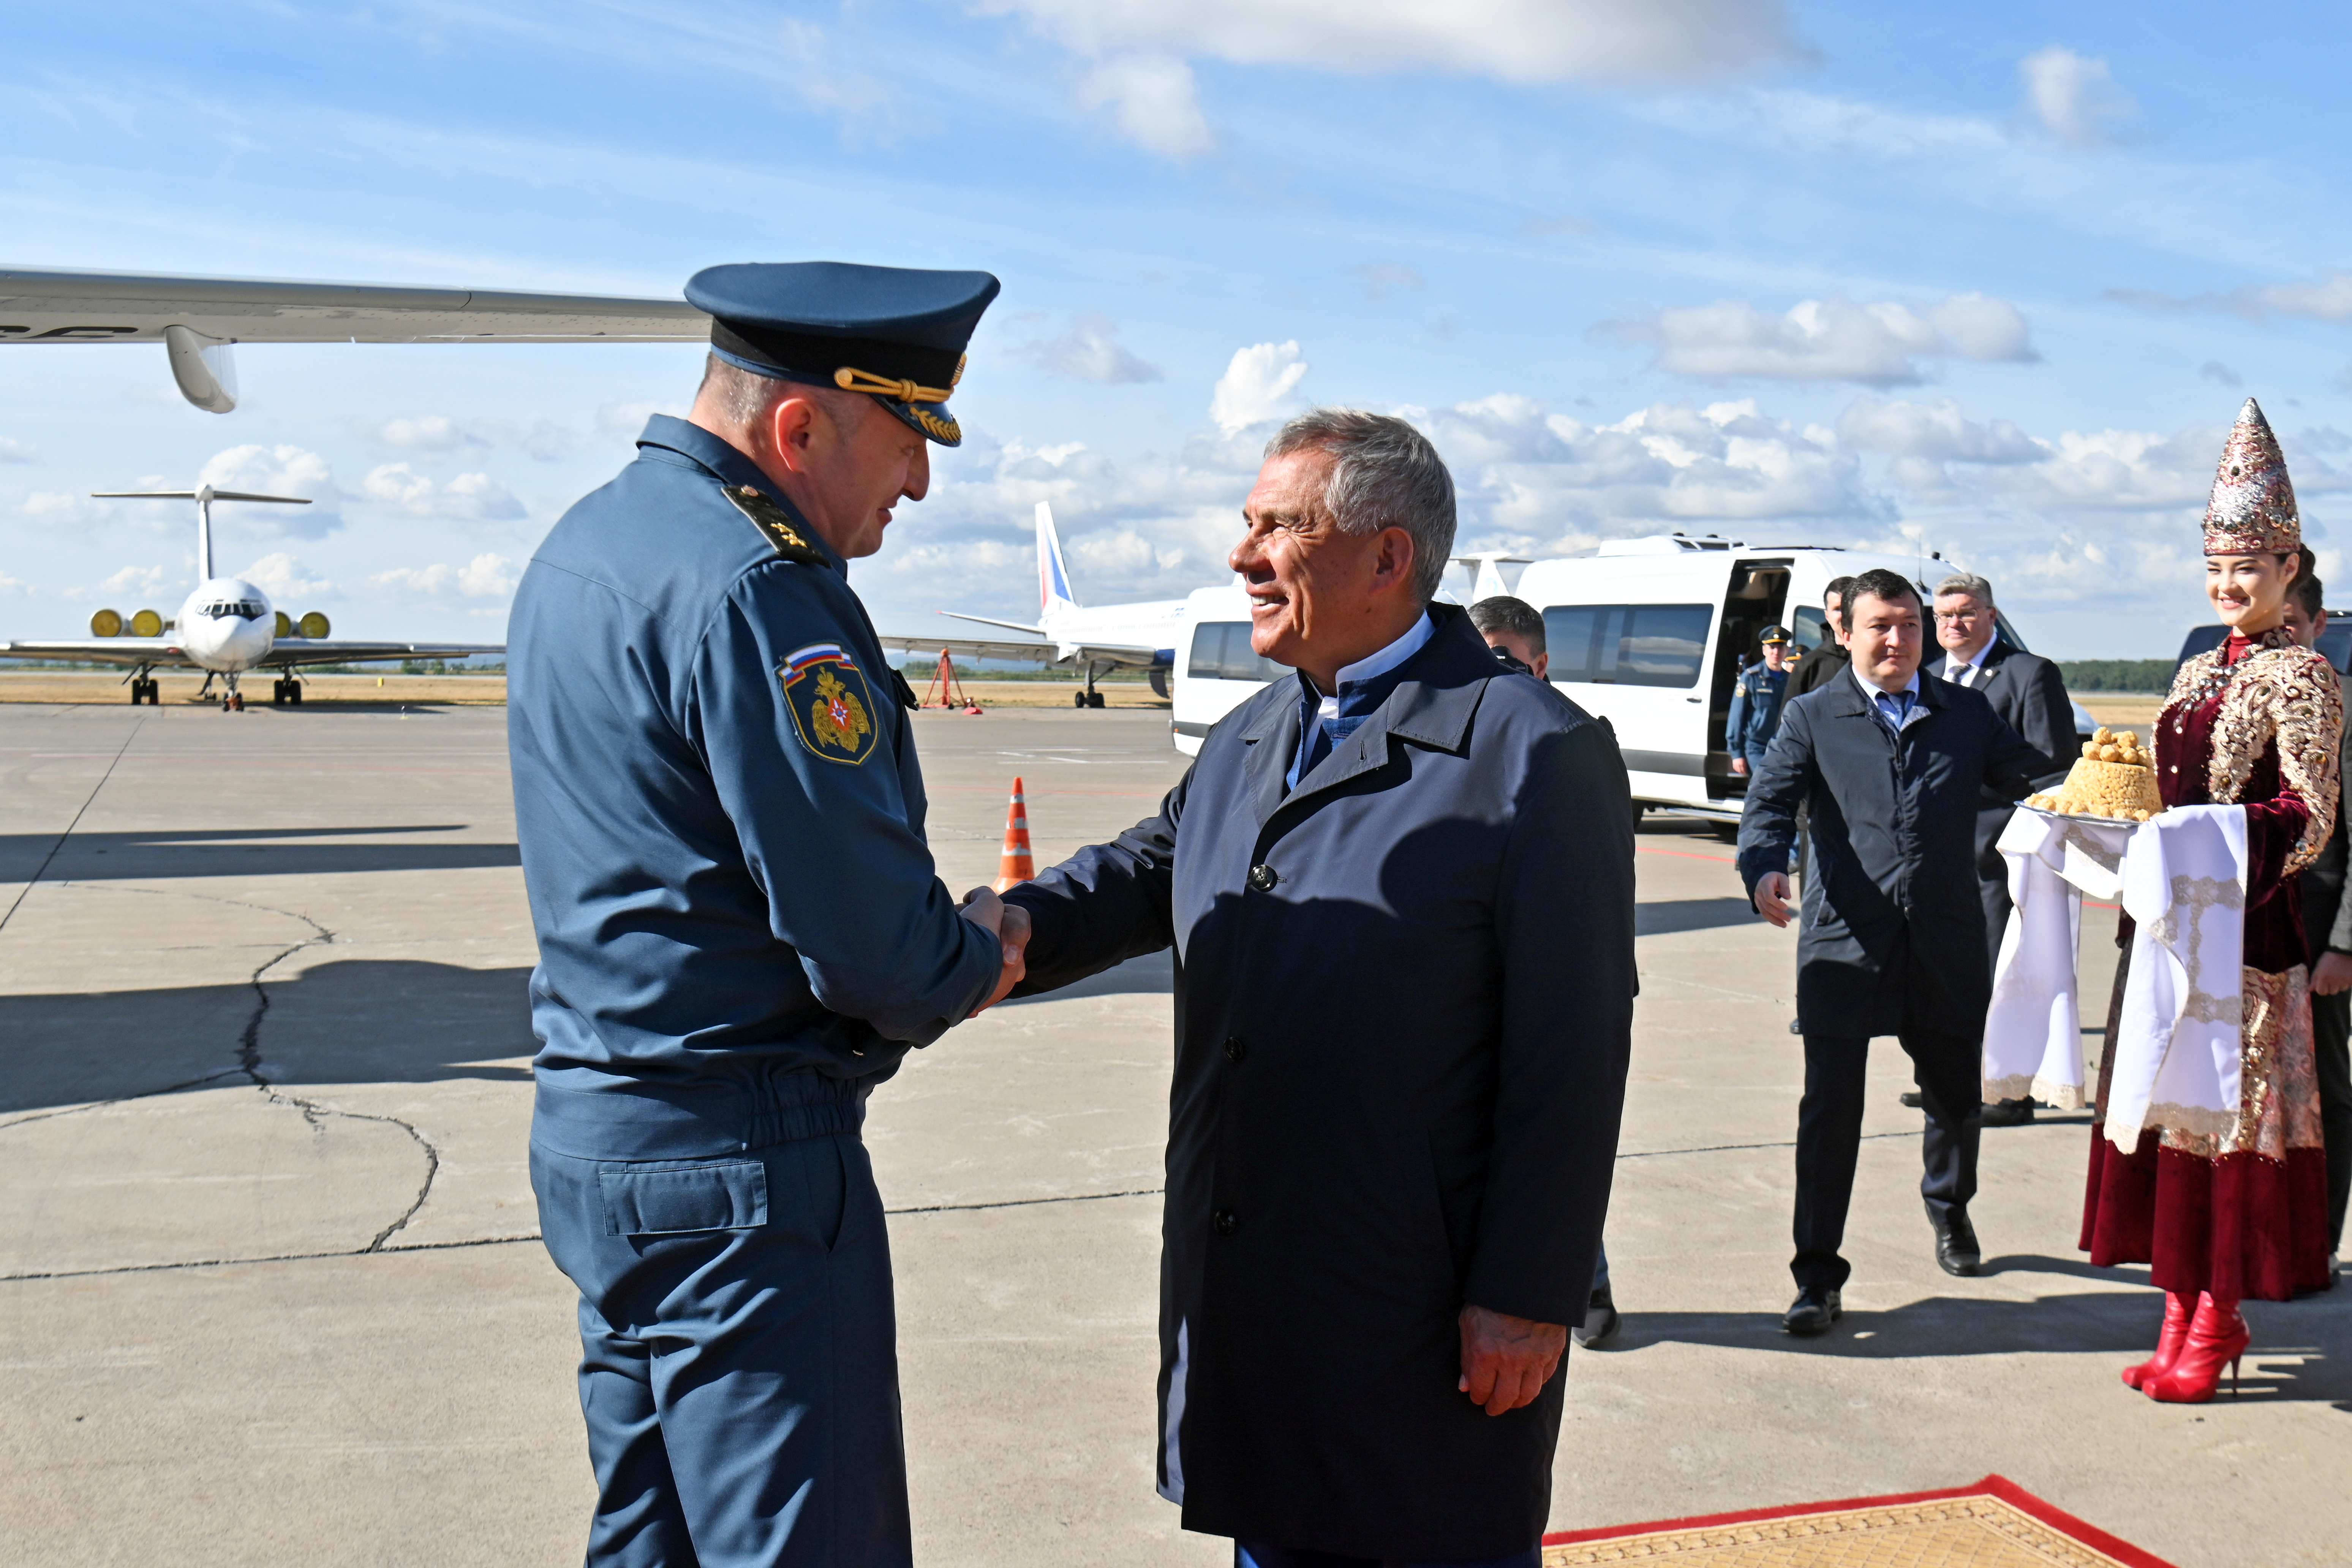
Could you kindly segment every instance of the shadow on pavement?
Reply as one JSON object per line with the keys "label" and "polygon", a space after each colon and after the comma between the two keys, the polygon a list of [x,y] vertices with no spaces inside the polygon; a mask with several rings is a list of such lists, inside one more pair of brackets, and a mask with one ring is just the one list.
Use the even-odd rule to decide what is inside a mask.
{"label": "shadow on pavement", "polygon": [[[1780,1310],[1749,1313],[1645,1313],[1630,1305],[1620,1289],[1624,1325],[1612,1355],[1669,1342],[1872,1360],[2046,1352],[2114,1354],[2120,1368],[2152,1349],[2161,1312],[2160,1299],[2153,1290],[2083,1292],[2019,1302],[1937,1296],[1886,1311],[1848,1310],[1832,1331],[1817,1338],[1798,1338],[1780,1331]],[[2247,1396],[2336,1402],[2352,1398],[2352,1302],[2340,1291],[2290,1303],[2248,1302],[2244,1309],[2254,1337],[2242,1367],[2241,1385]]]}
{"label": "shadow on pavement", "polygon": [[1636,937],[1760,923],[1759,918],[1748,900],[1735,896],[1640,902],[1636,908]]}
{"label": "shadow on pavement", "polygon": [[[403,959],[322,962],[291,978],[268,982],[267,1011],[251,984],[93,993],[0,996],[0,1115],[147,1095],[221,1074],[236,1075],[249,1058],[273,1081],[295,1086],[465,1079],[524,1082],[531,1076],[525,1059],[537,1050],[528,1020],[528,968],[479,969]],[[252,1029],[252,1057],[246,1056],[247,1030]]]}
{"label": "shadow on pavement", "polygon": [[[309,840],[463,832],[469,825],[421,825],[387,826],[74,832],[49,863],[45,880],[161,879],[239,875],[289,875],[520,866],[519,850],[515,843],[303,842]],[[55,834],[0,834],[0,867],[22,864],[27,876],[58,842]]]}

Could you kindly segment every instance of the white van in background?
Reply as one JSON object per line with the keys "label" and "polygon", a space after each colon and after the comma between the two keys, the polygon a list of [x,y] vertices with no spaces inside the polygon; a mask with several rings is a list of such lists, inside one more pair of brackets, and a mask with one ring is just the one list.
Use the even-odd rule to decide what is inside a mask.
{"label": "white van in background", "polygon": [[[1636,803],[1737,821],[1747,784],[1722,747],[1732,689],[1742,658],[1757,657],[1764,626],[1784,624],[1801,650],[1817,648],[1828,638],[1820,603],[1829,581],[1881,567],[1895,571],[1930,593],[1937,579],[1957,569],[1938,556],[1901,556],[1811,545],[1770,546],[1677,533],[1604,542],[1590,554],[1529,563],[1514,591],[1543,614],[1554,686],[1588,711],[1609,720],[1619,739]],[[1179,750],[1195,755],[1209,728],[1265,682],[1289,672],[1249,652],[1247,597],[1237,585],[1195,591],[1187,601],[1174,669],[1172,727]],[[1999,631],[2014,647],[2028,647],[2003,616]]]}

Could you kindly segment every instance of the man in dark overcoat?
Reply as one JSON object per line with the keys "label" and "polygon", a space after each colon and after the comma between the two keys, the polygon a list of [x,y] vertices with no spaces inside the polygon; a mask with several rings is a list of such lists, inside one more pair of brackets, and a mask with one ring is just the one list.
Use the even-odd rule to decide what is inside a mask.
{"label": "man in dark overcoat", "polygon": [[1253,649],[1295,669],[1222,721],[1158,815],[1004,895],[1031,917],[1027,988],[1050,989],[1173,943],[1177,1026],[1161,1256],[1160,1486],[1192,1530],[1236,1538],[1236,1563],[1260,1568],[1406,1562],[1534,1567],[1549,1506],[1568,1325],[1582,1319],[1607,1204],[1627,1066],[1634,983],[1632,811],[1622,763],[1606,730],[1549,689],[1497,663],[1461,608],[1433,603],[1454,528],[1453,482],[1428,441],[1404,421],[1350,410],[1318,410],[1287,424],[1271,444],[1232,561],[1252,599]]}
{"label": "man in dark overcoat", "polygon": [[[1934,601],[1935,634],[1941,649],[1926,666],[1928,674],[1984,693],[1998,715],[2029,742],[2053,759],[2070,763],[2079,748],[2075,720],[2061,671],[2053,661],[2027,652],[1999,632],[1992,586],[1987,579],[1971,574],[1953,574],[1937,584]],[[2014,814],[2014,802],[1989,790],[1980,798],[1976,827],[1977,871],[1986,918],[1989,956],[1995,966],[2011,910],[2007,863],[1995,846]],[[2024,1098],[1987,1106],[1983,1118],[1986,1125],[2016,1125],[2033,1121],[2033,1101]]]}
{"label": "man in dark overcoat", "polygon": [[[2348,1198],[2352,1198],[2352,900],[2346,897],[2347,858],[2346,821],[2340,782],[2336,826],[2317,859],[2300,874],[2305,927],[2311,956],[2310,994],[2316,1075],[2328,1184],[2328,1231],[2331,1257],[2340,1249]],[[2306,568],[2289,587],[2285,625],[2304,647],[2316,647],[2329,623],[2320,580]]]}
{"label": "man in dark overcoat", "polygon": [[1782,1326],[1801,1335],[1825,1331],[1841,1313],[1840,1292],[1851,1268],[1839,1254],[1858,1154],[1868,1040],[1895,1034],[1913,1061],[1927,1119],[1922,1190],[1941,1266],[1953,1274],[1974,1274],[1981,1255],[1966,1207],[1975,1193],[1981,1091],[1981,1037],[1992,982],[1974,871],[1974,826],[1979,792],[1991,788],[2014,802],[2052,773],[2053,762],[2003,722],[1981,694],[1919,676],[1925,615],[1916,589],[1897,573],[1876,569],[1859,575],[1843,607],[1851,664],[1846,676],[1791,702],[1747,802],[1738,841],[1738,867],[1758,911],[1777,927],[1789,923],[1787,863],[1799,806],[1809,806],[1814,868],[1804,890],[1797,986],[1807,1068],[1798,1131],[1793,1271],[1800,1292]]}

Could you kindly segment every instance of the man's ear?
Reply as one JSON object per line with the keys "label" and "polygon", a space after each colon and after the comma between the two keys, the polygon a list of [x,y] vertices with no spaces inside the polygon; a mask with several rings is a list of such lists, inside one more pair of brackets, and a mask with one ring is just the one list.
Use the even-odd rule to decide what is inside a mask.
{"label": "man's ear", "polygon": [[767,434],[777,458],[793,474],[806,474],[810,469],[813,444],[824,438],[823,413],[815,399],[801,395],[788,395],[775,402],[771,411]]}
{"label": "man's ear", "polygon": [[1416,559],[1416,546],[1412,535],[1403,529],[1392,527],[1382,531],[1375,565],[1382,589],[1395,584],[1410,584],[1413,574]]}

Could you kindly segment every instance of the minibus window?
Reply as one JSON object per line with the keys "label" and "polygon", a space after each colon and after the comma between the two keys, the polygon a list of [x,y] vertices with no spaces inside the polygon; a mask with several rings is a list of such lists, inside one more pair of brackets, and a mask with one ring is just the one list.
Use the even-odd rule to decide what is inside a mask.
{"label": "minibus window", "polygon": [[1255,655],[1250,644],[1251,626],[1246,622],[1206,622],[1196,625],[1186,668],[1188,678],[1270,682],[1288,673],[1286,668]]}
{"label": "minibus window", "polygon": [[1554,606],[1544,611],[1551,680],[1678,688],[1696,686],[1715,611],[1704,604]]}

